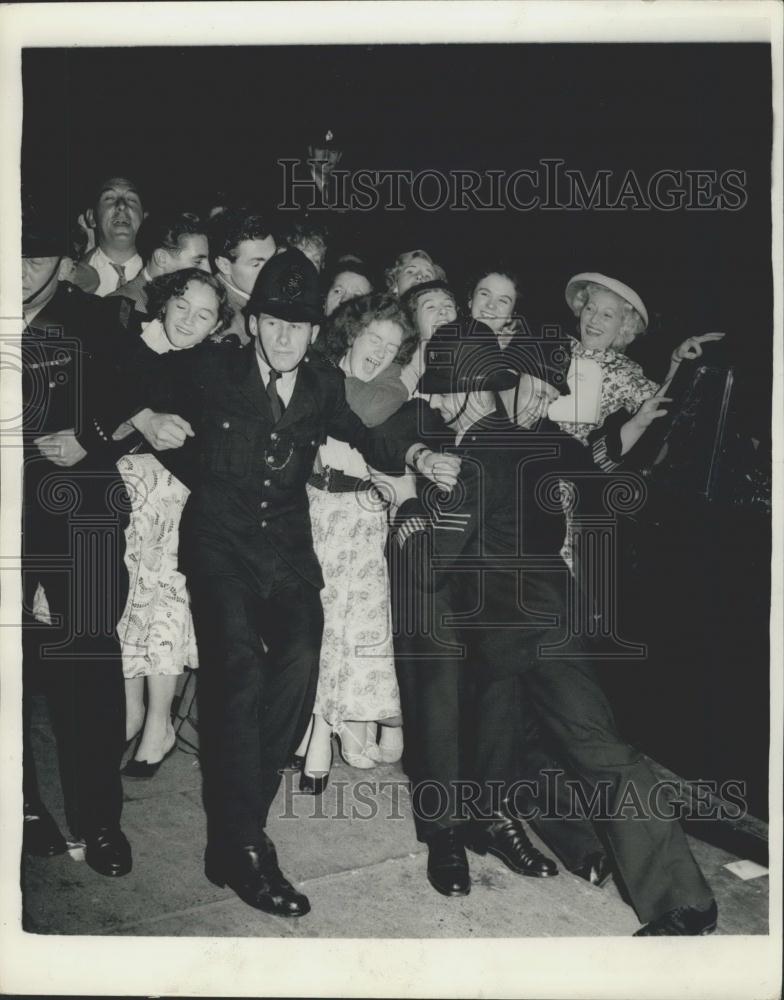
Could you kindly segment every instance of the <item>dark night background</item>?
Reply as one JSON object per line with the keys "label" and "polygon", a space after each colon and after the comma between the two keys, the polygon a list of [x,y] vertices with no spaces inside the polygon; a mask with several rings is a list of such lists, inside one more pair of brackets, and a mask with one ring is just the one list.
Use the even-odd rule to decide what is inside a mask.
{"label": "dark night background", "polygon": [[[524,276],[526,314],[535,329],[542,322],[574,325],[562,294],[568,276],[580,271],[599,270],[622,279],[639,291],[652,316],[651,332],[633,351],[654,370],[686,336],[718,330],[728,333],[720,354],[737,368],[737,411],[767,455],[772,377],[771,162],[771,47],[761,44],[519,44],[447,45],[25,50],[23,181],[46,193],[47,208],[72,222],[84,207],[90,184],[110,172],[139,178],[148,209],[173,201],[203,203],[218,189],[259,196],[278,156],[304,156],[310,129],[331,127],[342,139],[345,168],[466,168],[508,170],[535,168],[544,157],[559,157],[591,178],[597,169],[610,169],[615,190],[628,169],[634,169],[643,183],[658,169],[746,170],[748,200],[742,210],[457,212],[372,213],[357,222],[363,243],[353,248],[382,263],[414,245],[428,249],[460,290],[477,261],[503,253]],[[694,776],[749,776],[757,815],[765,812],[767,725],[768,528],[714,512],[690,536],[691,545],[673,552],[655,626],[668,622],[670,637],[655,648],[646,680],[634,680],[642,709],[625,714],[633,737],[643,733],[661,760]],[[674,733],[685,728],[691,738],[673,752]],[[656,746],[656,732],[670,731],[670,743]]]}

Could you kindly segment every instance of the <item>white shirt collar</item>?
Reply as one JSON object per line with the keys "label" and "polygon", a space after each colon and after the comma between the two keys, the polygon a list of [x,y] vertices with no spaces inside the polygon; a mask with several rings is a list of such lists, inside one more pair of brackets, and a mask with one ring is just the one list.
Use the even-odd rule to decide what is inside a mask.
{"label": "white shirt collar", "polygon": [[250,295],[239,288],[221,273],[219,272],[217,276],[221,282],[237,296],[246,302],[250,300]]}
{"label": "white shirt collar", "polygon": [[[291,399],[296,381],[298,368],[296,368],[290,371],[281,373],[276,386],[278,395],[286,407]],[[265,389],[269,382],[271,368],[256,349],[254,343],[254,351]]]}

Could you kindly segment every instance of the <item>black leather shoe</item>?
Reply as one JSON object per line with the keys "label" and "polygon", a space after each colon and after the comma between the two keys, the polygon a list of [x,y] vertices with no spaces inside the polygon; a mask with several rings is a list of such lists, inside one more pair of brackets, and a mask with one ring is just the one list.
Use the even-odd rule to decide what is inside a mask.
{"label": "black leather shoe", "polygon": [[687,907],[676,908],[666,913],[640,928],[633,936],[701,936],[711,934],[716,930],[717,922],[717,907],[716,902],[712,901],[707,908]]}
{"label": "black leather shoe", "polygon": [[603,888],[613,874],[609,859],[603,851],[596,851],[586,856],[582,864],[570,870],[574,874],[599,888]]}
{"label": "black leather shoe", "polygon": [[128,874],[132,868],[132,857],[130,844],[118,826],[98,828],[93,832],[85,836],[85,859],[88,865],[100,874],[109,877],[119,877]]}
{"label": "black leather shoe", "polygon": [[475,832],[469,846],[475,853],[482,855],[489,853],[499,858],[509,868],[518,874],[534,877],[548,877],[557,875],[558,869],[555,862],[541,853],[530,841],[523,828],[520,820],[504,817],[500,817],[489,823],[476,824]]}
{"label": "black leather shoe", "polygon": [[42,804],[24,803],[23,850],[26,854],[41,857],[51,857],[64,853],[67,849],[67,845],[54,820]]}
{"label": "black leather shoe", "polygon": [[222,849],[208,847],[205,858],[205,875],[212,883],[221,887],[228,886],[249,906],[277,916],[288,917],[305,916],[310,910],[310,903],[306,896],[295,889],[283,875],[278,866],[275,847],[267,837],[260,846],[252,845]]}
{"label": "black leather shoe", "polygon": [[315,796],[319,796],[323,793],[327,786],[332,765],[333,759],[332,745],[330,745],[330,770],[316,776],[307,774],[305,770],[305,758],[302,759],[302,765],[300,773],[299,792]]}
{"label": "black leather shoe", "polygon": [[469,867],[459,828],[452,827],[439,832],[428,839],[428,851],[427,876],[431,885],[441,894],[449,897],[469,895],[471,885]]}
{"label": "black leather shoe", "polygon": [[160,760],[152,763],[145,760],[130,759],[121,772],[124,777],[136,779],[147,779],[151,778],[155,775],[162,764],[176,749],[176,740],[175,743]]}

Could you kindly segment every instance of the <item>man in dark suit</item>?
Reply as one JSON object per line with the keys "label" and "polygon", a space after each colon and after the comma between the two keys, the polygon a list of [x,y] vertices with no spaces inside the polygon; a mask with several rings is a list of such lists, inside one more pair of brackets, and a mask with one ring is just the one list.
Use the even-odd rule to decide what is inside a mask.
{"label": "man in dark suit", "polygon": [[[420,388],[455,433],[454,446],[462,461],[461,490],[452,499],[402,484],[395,540],[402,563],[395,588],[398,664],[407,736],[406,767],[412,779],[417,830],[429,847],[428,877],[444,895],[465,895],[471,887],[464,842],[480,853],[494,853],[519,875],[554,875],[555,866],[534,849],[508,803],[508,794],[520,774],[521,708],[532,715],[589,797],[598,787],[607,789],[607,809],[599,825],[645,934],[708,934],[716,925],[716,905],[677,821],[665,821],[651,809],[656,779],[639,753],[622,741],[583,645],[566,652],[568,571],[559,554],[565,529],[559,481],[576,477],[582,494],[574,516],[592,511],[602,478],[592,463],[615,465],[638,427],[631,421],[598,429],[588,450],[541,418],[565,379],[546,359],[531,356],[521,384],[527,427],[514,427],[502,413],[492,390],[503,389],[508,360],[498,351],[495,338],[455,325],[440,328],[428,344]],[[626,819],[618,807],[630,787],[647,810],[643,818]],[[474,779],[476,794],[466,798],[466,779]]]}
{"label": "man in dark suit", "polygon": [[123,556],[129,502],[114,462],[124,448],[112,441],[112,432],[128,414],[122,411],[122,374],[115,366],[108,347],[117,309],[57,278],[61,259],[67,252],[67,236],[51,232],[30,215],[24,220],[22,256],[24,326],[22,334],[22,371],[24,447],[23,566],[24,782],[24,851],[45,857],[64,852],[66,843],[40,799],[29,736],[31,693],[41,685],[47,694],[57,742],[67,819],[74,837],[85,841],[87,864],[105,876],[122,876],[131,870],[131,848],[121,830],[122,787],[119,769],[125,741],[125,701],[120,649],[115,630],[128,592]]}
{"label": "man in dark suit", "polygon": [[[290,249],[272,259],[261,271],[246,310],[252,342],[243,348],[209,344],[164,360],[166,388],[153,407],[136,415],[135,424],[192,489],[181,523],[180,566],[187,575],[200,654],[200,715],[208,831],[206,874],[214,883],[227,884],[249,905],[284,917],[307,914],[310,902],[285,879],[277,864],[275,849],[264,830],[269,809],[280,783],[280,772],[305,730],[315,695],[323,621],[319,590],[324,584],[312,542],[306,486],[320,444],[330,435],[355,445],[375,467],[403,471],[407,460],[425,474],[454,485],[459,462],[412,443],[399,443],[368,430],[347,406],[341,372],[306,355],[320,318],[319,280],[315,268],[299,250]],[[188,470],[189,452],[196,460]]]}

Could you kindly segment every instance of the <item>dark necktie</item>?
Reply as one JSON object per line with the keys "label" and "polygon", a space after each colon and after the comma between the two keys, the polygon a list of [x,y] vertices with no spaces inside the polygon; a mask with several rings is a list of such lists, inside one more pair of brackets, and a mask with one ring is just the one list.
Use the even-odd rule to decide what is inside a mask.
{"label": "dark necktie", "polygon": [[116,272],[118,276],[118,283],[116,287],[119,288],[128,282],[125,275],[125,264],[118,264],[112,261],[110,261],[111,266]]}
{"label": "dark necktie", "polygon": [[284,410],[284,406],[278,394],[276,386],[277,380],[281,377],[281,373],[273,369],[270,369],[266,390],[271,406],[274,422],[277,423],[280,419]]}

